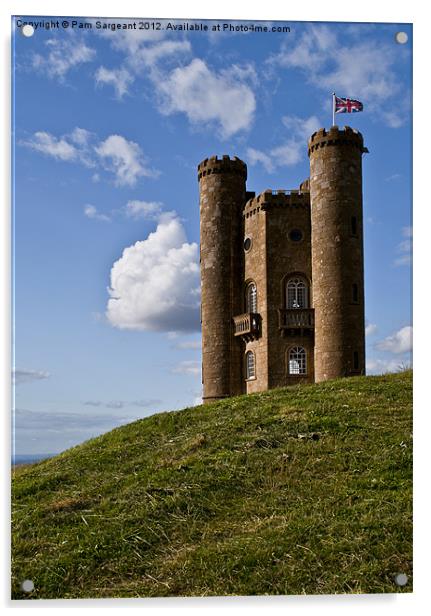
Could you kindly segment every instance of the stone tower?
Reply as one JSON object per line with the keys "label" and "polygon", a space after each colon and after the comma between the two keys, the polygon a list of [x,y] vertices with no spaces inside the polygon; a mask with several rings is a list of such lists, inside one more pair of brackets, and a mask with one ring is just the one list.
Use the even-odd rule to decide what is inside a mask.
{"label": "stone tower", "polygon": [[311,218],[312,238],[312,286],[315,317],[315,345],[314,350],[316,382],[349,375],[365,373],[364,281],[363,264],[362,164],[362,154],[367,151],[364,147],[362,134],[347,127],[341,130],[334,125],[328,132],[322,129],[313,134],[309,141]]}
{"label": "stone tower", "polygon": [[241,296],[243,269],[242,212],[246,198],[247,167],[240,159],[223,156],[222,158],[212,157],[203,161],[198,167],[198,173],[200,196],[200,230],[202,353],[203,400],[206,402],[242,393],[242,353],[240,341],[233,334],[232,316],[241,312]]}
{"label": "stone tower", "polygon": [[227,156],[206,158],[198,167],[200,198],[202,362],[203,398],[207,402],[243,393],[258,392],[277,387],[365,373],[364,279],[363,268],[362,157],[365,150],[361,133],[347,127],[341,130],[334,126],[329,131],[319,130],[309,139],[310,177],[294,190],[268,189],[257,195],[246,191],[247,167],[240,159]]}

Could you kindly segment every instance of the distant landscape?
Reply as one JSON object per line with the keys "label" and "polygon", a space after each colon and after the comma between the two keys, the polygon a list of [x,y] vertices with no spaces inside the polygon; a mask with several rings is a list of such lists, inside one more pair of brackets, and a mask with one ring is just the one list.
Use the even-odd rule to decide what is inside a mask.
{"label": "distant landscape", "polygon": [[12,455],[11,462],[12,466],[17,465],[26,464],[30,464],[46,459],[51,458],[58,454],[50,453],[44,454],[18,454]]}

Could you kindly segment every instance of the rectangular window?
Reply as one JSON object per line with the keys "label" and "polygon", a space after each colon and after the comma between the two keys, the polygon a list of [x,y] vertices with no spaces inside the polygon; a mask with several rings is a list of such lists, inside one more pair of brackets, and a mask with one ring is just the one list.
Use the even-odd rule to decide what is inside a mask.
{"label": "rectangular window", "polygon": [[358,303],[359,301],[358,285],[355,282],[352,286],[352,299],[353,303]]}
{"label": "rectangular window", "polygon": [[255,377],[255,357],[253,352],[249,351],[248,351],[246,355],[246,379],[254,379]]}
{"label": "rectangular window", "polygon": [[354,351],[353,358],[353,364],[354,370],[358,370],[359,368],[359,355],[357,351]]}

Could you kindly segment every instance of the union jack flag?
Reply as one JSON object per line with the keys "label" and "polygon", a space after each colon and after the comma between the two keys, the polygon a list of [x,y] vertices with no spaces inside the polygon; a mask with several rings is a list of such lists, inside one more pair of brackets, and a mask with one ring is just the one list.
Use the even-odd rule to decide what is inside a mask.
{"label": "union jack flag", "polygon": [[347,113],[358,112],[363,111],[363,104],[359,101],[354,99],[344,98],[340,98],[335,95],[335,113]]}

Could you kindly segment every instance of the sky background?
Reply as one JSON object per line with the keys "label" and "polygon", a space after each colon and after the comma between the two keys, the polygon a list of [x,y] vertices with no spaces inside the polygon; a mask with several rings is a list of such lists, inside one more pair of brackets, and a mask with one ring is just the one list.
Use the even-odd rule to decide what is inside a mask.
{"label": "sky background", "polygon": [[[224,33],[210,30],[217,22],[206,22],[210,32],[168,31],[162,19],[161,30],[97,30],[93,19],[93,29],[39,29],[28,39],[16,28],[13,36],[14,116],[14,209],[15,447],[18,454],[55,453],[122,424],[155,413],[201,402],[199,310],[199,224],[197,164],[211,154],[237,155],[248,163],[248,189],[258,193],[268,188],[296,188],[309,174],[306,140],[318,127],[331,125],[331,91],[363,101],[364,113],[337,116],[338,125],[348,124],[361,130],[370,153],[364,156],[365,277],[368,373],[379,373],[411,363],[411,28],[405,25],[272,22],[265,25],[290,25],[290,33]],[[395,33],[401,30],[410,35],[407,45],[396,44]],[[102,23],[128,22],[103,18]],[[245,21],[228,23],[251,25]]]}

